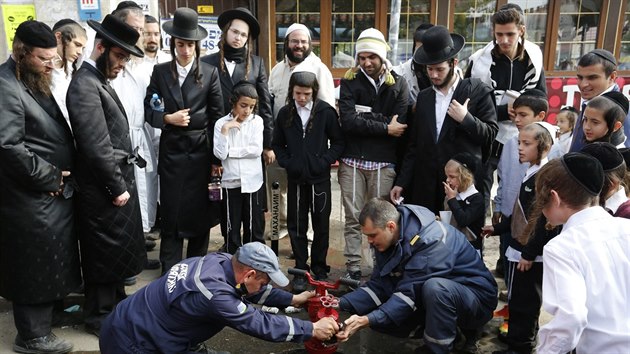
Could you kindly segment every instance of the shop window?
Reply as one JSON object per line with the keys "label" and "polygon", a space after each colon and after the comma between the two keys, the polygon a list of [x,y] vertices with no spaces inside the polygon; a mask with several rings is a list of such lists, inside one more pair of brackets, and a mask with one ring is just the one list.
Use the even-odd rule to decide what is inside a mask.
{"label": "shop window", "polygon": [[312,44],[312,50],[316,55],[320,55],[320,41],[321,33],[320,22],[321,16],[320,5],[320,1],[312,0],[276,0],[275,4],[276,36],[275,44],[276,60],[281,61],[284,57],[284,40],[286,32],[289,26],[294,23],[301,23],[308,27],[311,32]]}
{"label": "shop window", "polygon": [[375,27],[375,1],[332,0],[332,39],[331,43],[332,63],[332,68],[345,68],[354,66],[355,46],[356,40],[361,32],[368,28]]}
{"label": "shop window", "polygon": [[626,11],[625,14],[622,29],[621,47],[619,61],[618,70],[630,70],[630,11]]}
{"label": "shop window", "polygon": [[584,54],[596,48],[596,44],[600,19],[600,12],[602,5],[602,0],[587,0],[573,1],[563,0],[561,5],[557,31],[558,37],[554,62],[554,70],[563,71],[572,71],[577,69],[577,60]]}
{"label": "shop window", "polygon": [[525,15],[526,33],[526,39],[538,45],[543,53],[545,49],[544,46],[546,36],[547,24],[547,18],[549,10],[549,1],[545,0],[513,0],[507,2],[518,4],[523,10]]}
{"label": "shop window", "polygon": [[471,54],[487,45],[493,39],[492,32],[491,17],[496,10],[496,1],[492,0],[454,0],[454,28],[453,32],[463,35],[466,43],[462,51],[459,53],[460,67],[464,69],[467,65],[467,59]]}
{"label": "shop window", "polygon": [[[394,65],[404,62],[413,56],[412,52],[414,44],[413,38],[416,28],[421,24],[430,23],[430,16],[431,0],[402,0],[401,4],[398,28],[398,36],[395,41],[390,35],[388,40],[394,47],[392,50],[392,57],[390,59]],[[391,26],[391,7],[389,7],[387,22],[389,29]],[[390,5],[393,1],[389,1]]]}

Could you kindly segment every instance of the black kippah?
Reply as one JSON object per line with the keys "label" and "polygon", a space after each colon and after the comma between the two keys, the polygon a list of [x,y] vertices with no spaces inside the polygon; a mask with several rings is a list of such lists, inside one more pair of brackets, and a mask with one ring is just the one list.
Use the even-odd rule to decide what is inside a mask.
{"label": "black kippah", "polygon": [[116,8],[112,13],[113,14],[117,12],[118,11],[128,8],[136,8],[142,10],[142,6],[141,8],[136,2],[132,1],[123,1],[119,3]]}
{"label": "black kippah", "polygon": [[67,18],[65,19],[59,20],[59,21],[55,23],[52,29],[53,33],[54,32],[58,29],[66,25],[73,24],[80,25],[75,21],[71,19]]}
{"label": "black kippah", "polygon": [[622,154],[616,147],[609,143],[605,142],[596,142],[585,145],[580,151],[596,158],[602,165],[604,172],[608,172],[613,170],[619,167],[624,163],[624,159]]}
{"label": "black kippah", "polygon": [[604,181],[604,172],[601,164],[595,157],[579,152],[570,152],[562,156],[561,161],[570,176],[590,194],[596,196],[600,194]]}
{"label": "black kippah", "polygon": [[52,31],[49,26],[42,22],[30,20],[21,23],[16,30],[15,35],[20,41],[29,46],[41,48],[53,48],[57,47],[57,41]]}
{"label": "black kippah", "polygon": [[630,167],[630,148],[625,147],[617,150],[621,153],[626,164],[626,169],[628,170]]}
{"label": "black kippah", "polygon": [[613,54],[607,50],[603,49],[595,49],[588,53],[591,53],[601,58],[612,63],[613,65],[617,66],[617,62]]}
{"label": "black kippah", "polygon": [[547,94],[541,90],[539,89],[533,88],[535,89],[530,89],[525,91],[520,95],[523,96],[529,96],[541,98],[547,100],[548,98]]}
{"label": "black kippah", "polygon": [[616,91],[611,91],[600,95],[607,98],[611,100],[620,106],[626,114],[627,115],[629,111],[629,102],[625,95],[620,92]]}
{"label": "black kippah", "polygon": [[465,152],[460,152],[453,156],[451,159],[457,162],[472,172],[473,176],[475,174],[478,166],[478,159],[473,155],[469,153]]}

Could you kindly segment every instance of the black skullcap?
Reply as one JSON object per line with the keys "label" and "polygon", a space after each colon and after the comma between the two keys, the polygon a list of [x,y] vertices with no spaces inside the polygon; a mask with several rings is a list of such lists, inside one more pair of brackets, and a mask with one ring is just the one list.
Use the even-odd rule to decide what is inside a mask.
{"label": "black skullcap", "polygon": [[590,53],[596,55],[601,58],[612,63],[613,65],[617,66],[617,62],[616,59],[612,53],[607,50],[603,49],[595,49],[589,52]]}
{"label": "black skullcap", "polygon": [[16,30],[15,35],[20,41],[29,46],[41,48],[53,48],[57,47],[57,41],[52,31],[49,26],[42,22],[30,20],[21,23]]}
{"label": "black skullcap", "polygon": [[119,3],[116,8],[112,13],[113,14],[121,10],[128,8],[134,8],[142,10],[142,6],[141,8],[136,2],[132,1],[123,1]]}
{"label": "black skullcap", "polygon": [[622,108],[626,115],[628,114],[629,110],[629,102],[625,95],[620,92],[616,91],[611,91],[600,95],[607,98],[611,100],[617,104]]}
{"label": "black skullcap", "polygon": [[473,155],[467,152],[460,152],[453,156],[451,159],[457,162],[466,168],[474,175],[476,172],[479,163],[479,159],[477,158]]}
{"label": "black skullcap", "polygon": [[535,89],[531,89],[527,90],[520,95],[523,96],[530,96],[540,98],[547,100],[548,98],[547,94],[543,91],[539,89],[533,88]]}
{"label": "black skullcap", "polygon": [[620,151],[613,145],[607,142],[596,142],[585,145],[581,150],[581,152],[592,156],[596,158],[602,165],[604,172],[609,172],[618,168],[624,163],[624,158]]}
{"label": "black skullcap", "polygon": [[604,172],[601,164],[595,157],[579,152],[569,152],[561,157],[561,161],[570,176],[590,194],[596,196],[600,194],[604,181]]}
{"label": "black skullcap", "polygon": [[621,153],[626,164],[626,168],[627,170],[630,169],[630,148],[624,147],[617,150]]}
{"label": "black skullcap", "polygon": [[52,29],[53,33],[54,32],[58,29],[66,25],[73,24],[80,25],[75,21],[71,19],[67,18],[65,19],[59,20],[59,21],[55,23]]}

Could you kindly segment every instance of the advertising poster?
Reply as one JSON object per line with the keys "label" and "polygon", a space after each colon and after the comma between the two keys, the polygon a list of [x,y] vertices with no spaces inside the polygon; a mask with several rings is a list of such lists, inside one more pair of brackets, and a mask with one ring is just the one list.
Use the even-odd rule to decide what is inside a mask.
{"label": "advertising poster", "polygon": [[9,51],[12,51],[13,40],[16,29],[21,23],[27,20],[35,20],[35,8],[33,4],[24,5],[10,4],[3,4],[2,7],[6,38]]}

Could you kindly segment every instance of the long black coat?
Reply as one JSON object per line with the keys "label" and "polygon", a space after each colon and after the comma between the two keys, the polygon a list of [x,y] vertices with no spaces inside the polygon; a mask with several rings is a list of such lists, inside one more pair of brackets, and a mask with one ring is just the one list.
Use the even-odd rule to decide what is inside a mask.
{"label": "long black coat", "polygon": [[[86,282],[93,283],[106,283],[118,281],[137,274],[142,270],[146,259],[143,231],[133,166],[127,161],[132,149],[127,118],[123,107],[113,88],[109,86],[105,78],[95,67],[88,63],[83,63],[82,67],[76,72],[70,84],[67,96],[67,104],[71,123],[77,146],[76,177],[80,190],[77,197],[77,207],[78,227],[81,249],[83,275]],[[125,206],[119,208],[111,202],[126,191],[130,193],[130,198]]]}
{"label": "long black coat", "polygon": [[270,149],[271,145],[273,125],[273,119],[271,101],[271,96],[268,87],[267,80],[267,75],[263,60],[258,56],[252,55],[249,73],[246,72],[246,63],[236,63],[232,77],[226,69],[221,71],[220,60],[220,53],[218,52],[202,57],[201,61],[205,62],[214,66],[218,69],[223,97],[223,113],[226,114],[231,111],[232,107],[230,100],[233,88],[239,81],[246,80],[254,84],[258,94],[257,109],[257,113],[263,120],[264,125],[263,136],[263,149]]}
{"label": "long black coat", "polygon": [[[41,105],[31,90],[25,87],[15,76],[15,62],[10,58],[0,69],[0,105],[2,112],[0,123],[0,267],[0,295],[17,303],[32,304],[48,302],[62,298],[77,287],[81,281],[79,263],[78,245],[74,228],[73,201],[62,196],[53,197],[48,194],[59,189],[62,170],[73,171],[74,149],[72,135],[59,109],[51,98],[50,105]],[[50,112],[43,108],[48,106]]]}
{"label": "long black coat", "polygon": [[[160,176],[161,226],[162,230],[185,238],[207,236],[211,225],[217,218],[218,208],[211,208],[207,190],[211,172],[211,163],[219,163],[212,153],[211,139],[213,135],[214,124],[223,114],[223,101],[217,68],[200,61],[201,84],[196,83],[194,73],[196,65],[194,63],[181,88],[177,78],[173,77],[170,66],[171,62],[155,65],[145,100],[145,119],[153,126],[162,129],[160,144],[158,172]],[[190,122],[187,127],[164,125],[163,116],[168,113],[173,113],[189,107]],[[156,92],[164,104],[164,112],[153,111],[150,105],[151,96]]]}
{"label": "long black coat", "polygon": [[[485,151],[489,148],[498,130],[494,96],[492,88],[477,79],[466,79],[459,81],[452,98],[462,104],[469,98],[468,113],[462,123],[458,123],[447,114],[438,138],[436,130],[435,91],[432,87],[422,90],[418,95],[413,127],[409,139],[408,150],[404,158],[400,174],[397,179],[395,185],[403,187],[403,191],[411,187],[411,195],[405,195],[406,203],[421,205],[436,213],[442,209],[445,195],[442,183],[445,179],[444,167],[450,158],[459,152],[467,152],[475,156],[481,161]],[[476,181],[480,181],[481,166],[478,167]]]}

